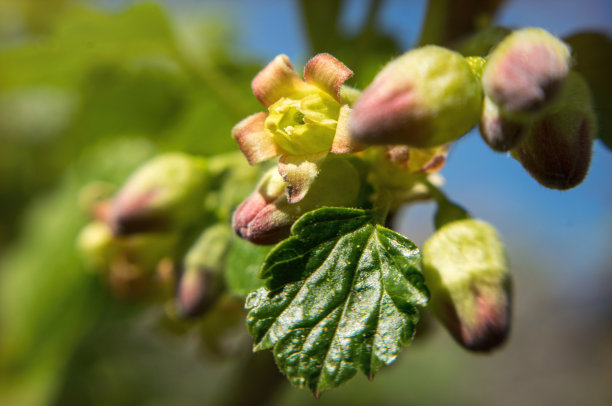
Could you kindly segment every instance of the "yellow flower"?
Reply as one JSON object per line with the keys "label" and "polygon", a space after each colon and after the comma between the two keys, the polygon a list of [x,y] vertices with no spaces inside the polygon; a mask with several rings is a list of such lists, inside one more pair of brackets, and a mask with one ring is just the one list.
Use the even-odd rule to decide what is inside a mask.
{"label": "yellow flower", "polygon": [[329,152],[336,153],[353,152],[361,148],[348,135],[348,119],[351,111],[350,105],[358,92],[342,85],[352,75],[352,71],[330,54],[323,53],[315,56],[307,64],[304,70],[304,80],[296,73],[286,55],[279,55],[257,74],[252,83],[253,94],[268,111],[254,114],[244,119],[233,128],[232,135],[251,165],[280,155],[278,169],[284,180],[289,183],[287,190],[287,197],[290,203],[298,202],[304,197],[319,171],[321,162]]}

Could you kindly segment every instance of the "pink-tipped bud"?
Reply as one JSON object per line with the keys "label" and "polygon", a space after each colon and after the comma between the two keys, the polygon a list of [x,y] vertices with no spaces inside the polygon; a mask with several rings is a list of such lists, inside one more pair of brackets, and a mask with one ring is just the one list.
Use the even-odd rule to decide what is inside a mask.
{"label": "pink-tipped bud", "polygon": [[441,227],[425,244],[423,250],[423,270],[431,295],[430,308],[459,344],[471,351],[490,351],[500,346],[505,340],[509,332],[511,315],[511,281],[506,262],[502,243],[497,233],[489,224],[473,219],[452,221]]}
{"label": "pink-tipped bud", "polygon": [[235,211],[232,224],[235,231],[239,236],[256,244],[268,245],[276,243],[289,236],[291,226],[300,216],[309,211],[325,206],[348,207],[357,205],[363,183],[362,175],[346,157],[339,155],[329,155],[321,164],[319,172],[303,199],[296,203],[290,203],[285,192],[286,183],[274,168],[267,172],[256,189]]}
{"label": "pink-tipped bud", "polygon": [[568,46],[546,31],[538,28],[526,28],[515,32],[505,38],[495,49],[491,55],[483,74],[482,81],[486,95],[506,112],[513,113],[533,113],[539,111],[550,103],[558,94],[565,79],[569,73],[571,58]]}
{"label": "pink-tipped bud", "polygon": [[493,103],[489,98],[485,98],[483,110],[479,126],[480,134],[483,139],[494,151],[501,152],[507,152],[518,145],[527,133],[528,123],[522,123],[507,117],[503,115],[498,106]]}
{"label": "pink-tipped bud", "polygon": [[184,318],[189,318],[196,317],[205,313],[216,301],[220,292],[220,284],[219,275],[211,269],[199,268],[184,269],[184,271],[179,283],[177,291],[177,310],[179,315]]}
{"label": "pink-tipped bud", "polygon": [[572,188],[580,184],[586,176],[590,165],[593,143],[597,130],[597,123],[591,100],[590,92],[586,83],[578,74],[572,73],[567,79],[558,103],[547,113],[533,122],[530,126],[526,137],[511,153],[531,175],[535,179],[541,184],[549,188],[563,190]]}
{"label": "pink-tipped bud", "polygon": [[290,228],[294,220],[286,213],[281,211],[278,206],[282,202],[286,203],[285,192],[286,184],[275,168],[271,168],[264,176],[255,190],[234,212],[232,223],[234,230],[239,236],[256,244],[266,245],[276,243],[289,235]]}
{"label": "pink-tipped bud", "polygon": [[401,144],[419,148],[435,147],[452,141],[462,136],[477,123],[482,104],[482,88],[479,80],[473,72],[468,62],[458,53],[436,46],[426,46],[411,51],[390,62],[376,77],[370,86],[368,86],[354,105],[349,124],[350,135],[357,141],[367,145]]}
{"label": "pink-tipped bud", "polygon": [[178,283],[176,295],[177,312],[181,317],[190,318],[202,315],[214,305],[222,291],[222,273],[231,237],[231,230],[225,225],[219,224],[206,229],[188,251],[183,262],[183,272]]}
{"label": "pink-tipped bud", "polygon": [[116,235],[128,235],[136,233],[164,231],[190,223],[197,217],[201,209],[207,178],[205,163],[199,159],[177,153],[173,153],[160,156],[148,162],[137,170],[121,188],[113,202],[109,212],[109,221]]}

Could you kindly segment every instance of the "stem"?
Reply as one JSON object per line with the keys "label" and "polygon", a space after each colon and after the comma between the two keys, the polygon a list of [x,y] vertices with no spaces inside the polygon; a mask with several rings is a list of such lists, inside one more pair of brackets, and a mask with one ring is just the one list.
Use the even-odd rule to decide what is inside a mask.
{"label": "stem", "polygon": [[392,199],[392,195],[387,189],[381,188],[378,193],[374,207],[376,211],[375,220],[377,224],[385,225],[391,206]]}
{"label": "stem", "polygon": [[[371,45],[372,40],[375,29],[376,21],[383,2],[382,0],[371,0],[369,4],[368,10],[366,15],[366,19],[363,24],[360,34],[358,35],[359,41],[358,49],[365,50],[369,50]],[[355,69],[359,69],[362,63],[362,60],[368,56],[368,52],[357,52],[353,62]]]}
{"label": "stem", "polygon": [[300,3],[303,19],[310,44],[312,53],[322,52],[337,49],[338,45],[341,44],[342,40],[337,27],[340,13],[343,4],[343,0],[301,0]]}
{"label": "stem", "polygon": [[479,28],[479,21],[492,21],[498,9],[506,0],[464,0],[460,1],[442,0],[429,0],[419,45],[423,45],[430,44],[447,45],[460,38],[473,33]]}
{"label": "stem", "polygon": [[439,229],[450,222],[471,218],[468,212],[460,206],[449,200],[444,193],[443,193],[427,179],[424,179],[423,183],[427,188],[432,197],[436,200],[438,207],[434,217],[434,225],[436,229]]}
{"label": "stem", "polygon": [[429,0],[427,9],[419,42],[419,46],[431,44],[439,44],[444,43],[449,4],[449,0]]}
{"label": "stem", "polygon": [[439,203],[447,202],[449,201],[445,194],[437,187],[430,182],[425,176],[422,181],[422,183],[426,186],[428,191],[433,198]]}

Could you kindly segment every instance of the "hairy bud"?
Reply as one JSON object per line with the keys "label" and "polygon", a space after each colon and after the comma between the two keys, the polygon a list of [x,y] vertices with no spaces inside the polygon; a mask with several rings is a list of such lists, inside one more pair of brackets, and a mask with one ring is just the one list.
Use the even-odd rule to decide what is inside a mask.
{"label": "hairy bud", "polygon": [[459,344],[472,351],[490,351],[502,344],[508,335],[510,324],[511,300],[511,280],[506,263],[503,246],[497,233],[489,224],[473,219],[452,221],[439,229],[425,244],[423,250],[423,270],[431,295],[430,308]]}
{"label": "hairy bud", "polygon": [[203,314],[214,304],[222,290],[222,271],[231,236],[231,232],[227,226],[220,224],[205,230],[189,250],[185,257],[183,264],[183,273],[178,284],[176,296],[178,313],[183,317],[193,317]]}
{"label": "hairy bud", "polygon": [[538,28],[526,28],[515,32],[505,38],[495,49],[491,55],[484,71],[482,80],[485,93],[491,100],[505,111],[511,113],[533,113],[539,111],[553,100],[558,93],[569,72],[571,59],[570,52],[568,46],[546,31]]}
{"label": "hairy bud", "polygon": [[109,220],[115,234],[120,235],[127,235],[136,233],[167,230],[184,225],[194,220],[201,209],[207,179],[205,164],[202,160],[178,153],[170,153],[155,158],[138,169],[121,188],[113,202],[109,215]]}
{"label": "hairy bud", "polygon": [[577,186],[584,180],[589,169],[592,151],[593,141],[597,132],[597,123],[591,99],[590,92],[586,83],[577,73],[571,73],[564,86],[558,103],[547,113],[533,122],[530,126],[526,137],[511,153],[531,175],[535,179],[541,184],[549,188],[564,190]]}
{"label": "hairy bud", "polygon": [[487,97],[484,102],[483,111],[479,126],[480,134],[483,139],[494,151],[501,152],[506,152],[517,146],[527,133],[528,123],[523,123],[507,117],[503,115],[498,106]]}
{"label": "hairy bud", "polygon": [[354,105],[354,109],[349,123],[351,136],[357,141],[367,144],[402,144],[420,148],[439,146],[459,138],[478,122],[482,104],[482,89],[479,81],[472,71],[469,63],[458,53],[436,46],[426,46],[407,53],[386,65]]}
{"label": "hairy bud", "polygon": [[285,191],[286,184],[275,168],[266,173],[254,192],[238,207],[233,216],[233,228],[238,235],[256,244],[273,244],[287,237],[293,224],[302,214],[320,207],[329,206],[352,206],[357,204],[362,183],[361,174],[345,157],[330,154],[321,164],[319,173],[313,182],[304,198],[296,203],[289,203]]}
{"label": "hairy bud", "polygon": [[235,232],[241,237],[257,244],[272,244],[284,238],[289,235],[289,231],[292,221],[289,215],[281,210],[277,206],[285,197],[285,190],[286,184],[278,172],[276,168],[271,168],[264,176],[254,191],[236,210],[233,215],[232,224]]}

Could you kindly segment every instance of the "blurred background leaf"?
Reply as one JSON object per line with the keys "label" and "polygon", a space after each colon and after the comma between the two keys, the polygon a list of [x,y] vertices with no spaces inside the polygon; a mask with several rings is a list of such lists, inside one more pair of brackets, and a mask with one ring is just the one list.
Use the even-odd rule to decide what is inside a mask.
{"label": "blurred background leaf", "polygon": [[597,113],[598,113],[599,137],[604,144],[610,149],[612,149],[612,80],[610,80],[610,68],[612,65],[612,38],[604,32],[580,32],[565,38],[565,40],[572,48],[572,53],[578,62],[575,68],[587,80],[592,92]]}
{"label": "blurred background leaf", "polygon": [[53,23],[44,34],[0,48],[0,199],[2,203],[0,237],[0,246],[15,235],[16,222],[26,200],[52,187],[63,170],[85,146],[100,139],[119,137],[127,133],[145,135],[156,141],[162,150],[174,150],[209,155],[236,149],[233,140],[227,135],[236,121],[259,107],[249,90],[250,79],[257,70],[256,64],[232,62],[228,57],[231,41],[219,36],[223,32],[205,31],[206,21],[192,28],[191,37],[186,37],[183,26],[180,33],[159,6],[151,3],[141,3],[117,12],[81,7],[70,7],[53,14]]}

